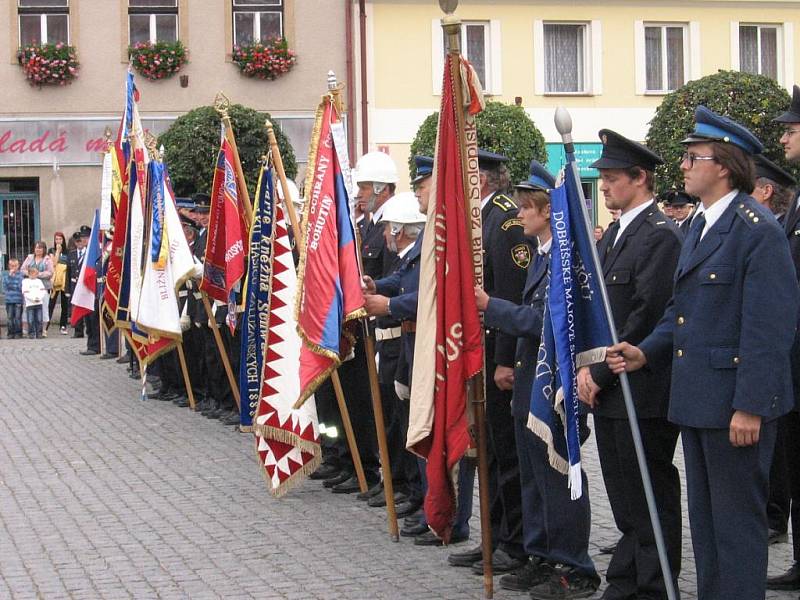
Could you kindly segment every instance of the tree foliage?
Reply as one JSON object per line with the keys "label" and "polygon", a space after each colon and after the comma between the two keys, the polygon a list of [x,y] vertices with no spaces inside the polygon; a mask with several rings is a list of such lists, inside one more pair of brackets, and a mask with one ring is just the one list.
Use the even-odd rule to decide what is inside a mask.
{"label": "tree foliage", "polygon": [[782,148],[778,141],[783,129],[781,124],[772,122],[773,118],[788,108],[790,101],[789,94],[774,80],[769,77],[733,71],[721,71],[689,83],[665,96],[652,121],[647,136],[648,146],[663,157],[665,164],[658,167],[656,181],[659,192],[674,186],[683,188],[683,179],[680,169],[680,158],[686,148],[679,143],[693,130],[694,112],[698,105],[704,105],[716,112],[727,116],[749,128],[764,144],[766,157],[792,172],[785,160]]}
{"label": "tree foliage", "polygon": [[[220,116],[211,105],[197,108],[178,118],[159,138],[159,144],[164,146],[166,161],[174,190],[178,196],[189,196],[196,192],[210,193],[215,163],[220,144]],[[247,185],[252,198],[255,192],[261,158],[267,152],[268,144],[265,120],[270,118],[269,114],[235,104],[228,109]],[[293,179],[298,171],[294,152],[288,139],[276,125],[275,132],[287,177]]]}
{"label": "tree foliage", "polygon": [[[477,124],[478,146],[483,149],[502,154],[510,159],[508,164],[512,184],[528,178],[530,162],[533,158],[545,164],[547,155],[544,137],[522,107],[495,102],[487,102],[485,110],[477,115]],[[420,126],[411,145],[411,155],[409,161],[409,167],[412,179],[416,173],[413,157],[418,154],[433,156],[435,148],[439,112],[428,115]]]}

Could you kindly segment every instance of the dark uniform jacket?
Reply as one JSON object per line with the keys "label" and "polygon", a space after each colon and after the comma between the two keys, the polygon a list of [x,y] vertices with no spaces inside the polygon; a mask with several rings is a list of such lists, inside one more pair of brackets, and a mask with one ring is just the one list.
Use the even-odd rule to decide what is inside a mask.
{"label": "dark uniform jacket", "polygon": [[549,281],[548,270],[550,251],[539,261],[535,261],[528,270],[523,293],[522,306],[502,299],[491,297],[484,315],[486,327],[501,329],[506,334],[517,337],[514,368],[514,384],[511,410],[514,417],[527,420],[530,409],[531,394],[543,324],[543,318],[547,286]]}
{"label": "dark uniform jacket", "polygon": [[[484,259],[483,288],[490,297],[507,300],[515,304],[520,304],[526,277],[526,270],[533,259],[531,245],[526,240],[517,212],[517,207],[511,199],[498,191],[491,197],[482,210],[482,226]],[[509,367],[513,367],[516,348],[516,337],[500,332],[497,328],[488,328],[486,338],[487,363]],[[487,377],[494,377],[493,367],[491,372],[487,372]]]}
{"label": "dark uniform jacket", "polygon": [[[800,280],[800,211],[796,208],[800,194],[799,192],[790,205],[789,209],[780,222],[782,222],[788,240],[790,252],[798,280]],[[800,334],[795,339],[793,347],[791,360],[792,364],[792,374],[795,402],[795,410],[800,410]]]}
{"label": "dark uniform jacket", "polygon": [[[71,296],[74,291],[80,272],[83,261],[78,259],[78,249],[69,250],[67,257],[68,279],[67,291]],[[84,248],[84,257],[86,251]]]}
{"label": "dark uniform jacket", "polygon": [[375,281],[392,272],[391,266],[396,254],[387,249],[384,236],[384,226],[381,222],[373,223],[371,219],[364,219],[358,224],[362,237],[361,243],[363,270],[365,275],[369,276]]}
{"label": "dark uniform jacket", "polygon": [[[653,330],[661,318],[672,295],[672,283],[681,249],[682,237],[675,222],[664,215],[654,202],[649,207],[635,217],[613,243],[619,227],[612,225],[601,240],[598,250],[619,339],[637,345]],[[670,391],[670,371],[668,366],[656,370],[644,369],[628,374],[638,418],[666,417]],[[590,366],[592,377],[602,391],[598,395],[599,405],[593,410],[596,415],[612,418],[627,418],[622,392],[618,379],[603,362]]]}
{"label": "dark uniform jacket", "polygon": [[727,429],[734,410],[742,410],[769,420],[787,413],[794,406],[790,370],[790,351],[796,328],[799,293],[786,237],[773,217],[747,194],[740,192],[693,250],[691,230],[682,250],[675,276],[673,297],[657,327],[639,346],[647,357],[649,369],[663,368],[672,356],[672,383],[669,413],[670,421],[686,427]]}

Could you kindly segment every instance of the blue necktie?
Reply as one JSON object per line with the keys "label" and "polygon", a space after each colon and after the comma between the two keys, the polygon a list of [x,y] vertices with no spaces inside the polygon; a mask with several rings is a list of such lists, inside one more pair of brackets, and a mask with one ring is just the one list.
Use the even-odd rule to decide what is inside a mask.
{"label": "blue necktie", "polygon": [[544,255],[540,253],[537,250],[536,255],[536,259],[535,257],[533,268],[534,272],[538,272],[538,271],[542,264],[544,260]]}
{"label": "blue necktie", "polygon": [[692,222],[690,228],[689,233],[684,243],[684,245],[689,247],[692,252],[695,249],[699,242],[706,223],[704,213],[696,216]]}

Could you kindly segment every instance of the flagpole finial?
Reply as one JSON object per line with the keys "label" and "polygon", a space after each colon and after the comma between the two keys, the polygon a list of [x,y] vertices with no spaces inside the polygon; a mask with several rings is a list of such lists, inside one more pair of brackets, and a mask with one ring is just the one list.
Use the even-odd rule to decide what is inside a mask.
{"label": "flagpole finial", "polygon": [[572,121],[571,116],[568,110],[562,106],[556,108],[554,119],[554,122],[557,130],[562,137],[565,135],[570,135],[572,131]]}
{"label": "flagpole finial", "polygon": [[157,149],[157,139],[150,131],[146,131],[144,135],[144,144],[150,155],[156,160],[160,160],[160,156]]}
{"label": "flagpole finial", "polygon": [[231,103],[230,99],[221,91],[216,94],[214,101],[214,108],[221,116],[226,117],[228,116],[228,111],[230,107]]}
{"label": "flagpole finial", "polygon": [[333,70],[329,70],[327,74],[327,80],[328,90],[332,90],[336,89],[337,85],[337,79]]}

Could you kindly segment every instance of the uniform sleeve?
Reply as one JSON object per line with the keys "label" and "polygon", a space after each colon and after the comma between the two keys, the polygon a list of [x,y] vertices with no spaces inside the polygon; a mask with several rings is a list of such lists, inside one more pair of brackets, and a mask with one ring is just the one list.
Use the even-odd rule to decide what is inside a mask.
{"label": "uniform sleeve", "polygon": [[399,292],[401,285],[401,276],[403,269],[398,269],[386,277],[375,281],[376,289],[378,294],[390,297],[396,296]]}
{"label": "uniform sleeve", "polygon": [[771,372],[790,368],[789,356],[796,330],[798,307],[798,286],[786,238],[777,227],[759,226],[750,230],[755,240],[747,257],[742,300],[739,354],[733,409],[767,417],[774,416],[774,408],[777,403],[785,403],[780,377],[770,377]]}
{"label": "uniform sleeve", "polygon": [[673,347],[673,340],[675,321],[675,310],[673,301],[671,298],[664,313],[664,314],[651,334],[646,337],[638,346],[645,355],[647,360],[647,367],[653,370],[660,369],[669,368]]}
{"label": "uniform sleeve", "polygon": [[418,292],[416,291],[392,297],[390,301],[392,317],[402,320],[416,320],[418,299]]}
{"label": "uniform sleeve", "polygon": [[[619,340],[628,342],[634,345],[638,344],[653,331],[671,298],[674,284],[674,276],[681,250],[681,239],[671,230],[665,227],[656,227],[648,236],[646,244],[637,260],[632,303],[634,307],[623,322],[616,322]],[[602,389],[614,383],[617,378],[608,368],[604,361],[590,366],[593,381]]]}
{"label": "uniform sleeve", "polygon": [[544,305],[518,305],[503,299],[491,298],[484,314],[485,324],[489,327],[494,328],[511,337],[541,337],[542,330]]}
{"label": "uniform sleeve", "polygon": [[[493,247],[487,248],[486,252],[490,254],[493,265],[494,288],[491,296],[516,304],[520,304],[526,278],[527,269],[531,262],[532,252],[524,237],[523,229],[517,217],[516,211],[510,211],[505,214],[505,219],[500,222],[500,231],[495,238],[496,242]],[[509,367],[513,366],[516,347],[516,336],[497,331],[494,359],[496,364]]]}

